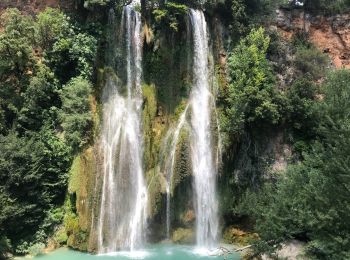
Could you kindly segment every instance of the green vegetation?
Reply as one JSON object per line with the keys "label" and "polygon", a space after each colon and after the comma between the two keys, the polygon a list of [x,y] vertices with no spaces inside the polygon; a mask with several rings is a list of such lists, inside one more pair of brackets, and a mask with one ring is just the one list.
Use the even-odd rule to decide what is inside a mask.
{"label": "green vegetation", "polygon": [[60,96],[62,101],[62,108],[60,112],[60,117],[64,131],[65,139],[69,146],[76,152],[80,150],[89,142],[89,138],[91,138],[92,120],[92,113],[90,109],[90,102],[89,98],[92,91],[92,87],[90,82],[82,78],[78,77],[79,78],[73,78],[63,89]]}
{"label": "green vegetation", "polygon": [[[20,244],[37,232],[38,227],[42,225],[44,220],[51,210],[53,205],[57,205],[61,204],[65,195],[65,188],[67,184],[67,173],[70,166],[70,149],[55,134],[51,129],[43,128],[40,132],[34,133],[28,137],[20,137],[12,131],[7,136],[0,136],[1,149],[0,162],[1,196],[0,200],[1,212],[0,219],[1,227],[11,227],[3,231],[6,236],[12,241],[14,246]],[[42,232],[49,231],[51,223],[41,227]],[[36,240],[41,240],[45,237],[41,237]],[[23,223],[18,226],[18,222]]]}
{"label": "green vegetation", "polygon": [[[223,211],[237,218],[238,224],[244,219],[244,223],[250,223],[248,230],[253,230],[260,236],[255,239],[254,248],[257,253],[267,252],[273,254],[282,243],[292,239],[299,239],[307,242],[307,252],[310,257],[318,259],[345,259],[349,257],[347,237],[350,231],[346,228],[348,215],[347,210],[348,206],[345,197],[349,195],[347,184],[349,162],[347,149],[348,129],[348,109],[346,102],[350,94],[350,72],[346,70],[330,72],[321,87],[318,82],[326,76],[329,58],[304,40],[295,40],[291,51],[294,58],[290,65],[294,71],[294,80],[283,89],[278,89],[274,74],[283,73],[278,67],[274,68],[268,58],[274,60],[274,55],[281,55],[279,50],[269,50],[270,39],[262,29],[253,29],[234,49],[228,61],[230,77],[229,84],[222,86],[220,98],[222,130],[224,134],[225,156],[225,173],[221,181]],[[293,152],[288,159],[289,165],[286,172],[272,169],[274,159],[268,144],[274,138],[267,132],[278,133],[283,129],[286,140],[292,148]],[[274,42],[276,49],[282,45]],[[227,204],[233,205],[228,209]]]}
{"label": "green vegetation", "polygon": [[[324,14],[329,15],[342,13],[350,8],[350,0],[305,0],[303,6],[297,6],[296,1],[270,0],[143,1],[136,11],[142,11],[143,59],[143,93],[142,116],[144,159],[150,202],[150,220],[162,238],[164,205],[164,179],[161,165],[166,153],[161,151],[164,137],[170,125],[174,124],[187,105],[191,87],[192,55],[191,38],[187,32],[189,8],[202,8],[205,12],[213,55],[210,59],[218,85],[217,105],[223,148],[223,159],[219,181],[220,203],[224,224],[223,238],[229,242],[243,244],[254,243],[253,252],[273,254],[285,242],[296,238],[307,243],[306,250],[311,259],[349,259],[350,171],[350,126],[349,120],[350,70],[330,70],[331,64],[327,55],[308,42],[307,35],[297,34],[291,41],[281,39],[272,23],[276,7],[304,9],[313,15]],[[99,195],[92,199],[91,192],[102,158],[95,154],[94,144],[99,121],[100,104],[96,104],[109,74],[116,82],[115,68],[124,62],[120,45],[109,54],[103,52],[121,39],[117,29],[107,24],[106,14],[109,8],[114,8],[116,19],[121,19],[121,7],[129,1],[85,0],[76,4],[77,10],[71,10],[70,16],[57,9],[49,8],[37,14],[27,15],[14,8],[1,12],[0,23],[0,258],[6,258],[6,253],[38,255],[42,253],[50,237],[58,245],[66,245],[79,250],[87,250],[92,206],[98,204]],[[193,224],[195,217],[190,199],[193,195],[190,155],[189,133],[184,127],[178,141],[171,194],[172,208],[173,241],[180,243],[192,243],[194,239]]]}
{"label": "green vegetation", "polygon": [[95,6],[104,6],[110,2],[110,0],[84,0],[84,7],[87,8]]}
{"label": "green vegetation", "polygon": [[348,149],[350,141],[348,116],[349,112],[348,100],[350,93],[350,72],[346,70],[340,70],[329,74],[326,81],[322,86],[324,100],[313,104],[319,124],[317,128],[318,138],[311,144],[310,151],[303,154],[304,160],[300,163],[290,166],[285,174],[277,178],[275,184],[266,184],[262,190],[257,193],[248,193],[244,198],[243,208],[256,219],[256,228],[262,240],[257,243],[257,248],[261,250],[270,250],[283,241],[293,238],[301,238],[309,242],[307,248],[309,254],[319,259],[346,259],[350,256],[348,237],[350,231],[348,222],[349,210],[349,170],[349,153]]}
{"label": "green vegetation", "polygon": [[350,9],[350,1],[348,0],[335,0],[331,1],[321,0],[305,0],[303,1],[299,1],[304,3],[305,9],[311,12],[316,13],[322,13],[327,14],[327,15],[340,13],[345,12]]}
{"label": "green vegetation", "polygon": [[167,26],[176,32],[178,31],[179,21],[179,19],[186,15],[188,10],[187,6],[182,4],[178,4],[174,2],[167,2],[164,6],[163,8],[158,8],[154,10],[153,11],[154,18],[157,24],[164,26],[164,25]]}
{"label": "green vegetation", "polygon": [[59,210],[64,201],[68,182],[68,173],[72,160],[72,156],[85,146],[91,138],[92,116],[90,108],[91,83],[87,80],[92,77],[97,42],[94,37],[81,29],[59,10],[49,8],[34,17],[23,15],[16,9],[8,9],[2,15],[0,21],[3,28],[0,33],[0,173],[0,252],[11,251],[18,254],[39,254],[45,246],[47,239],[63,221],[63,212]]}
{"label": "green vegetation", "polygon": [[[225,104],[224,112],[221,123],[225,132],[225,139],[237,137],[241,134],[245,126],[251,126],[258,123],[266,123],[277,124],[281,117],[280,106],[282,98],[275,87],[275,79],[273,75],[271,66],[266,58],[266,55],[270,39],[265,34],[263,29],[260,28],[256,30],[254,28],[246,38],[242,39],[231,55],[228,63],[230,70],[230,83],[227,89],[224,89],[222,94]],[[229,143],[229,140],[224,141]]]}

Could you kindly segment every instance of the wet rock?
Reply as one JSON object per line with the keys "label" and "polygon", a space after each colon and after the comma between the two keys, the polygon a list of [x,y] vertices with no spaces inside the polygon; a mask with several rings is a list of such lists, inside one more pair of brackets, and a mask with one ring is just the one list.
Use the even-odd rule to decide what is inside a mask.
{"label": "wet rock", "polygon": [[183,228],[179,228],[174,231],[172,236],[172,240],[174,243],[185,244],[189,244],[194,243],[195,237],[194,233],[192,229]]}

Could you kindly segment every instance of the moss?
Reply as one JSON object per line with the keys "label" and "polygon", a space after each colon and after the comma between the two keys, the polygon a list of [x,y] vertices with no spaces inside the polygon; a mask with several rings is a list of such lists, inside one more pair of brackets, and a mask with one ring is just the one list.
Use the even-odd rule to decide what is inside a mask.
{"label": "moss", "polygon": [[179,140],[176,148],[176,152],[175,156],[176,156],[175,166],[172,183],[173,183],[173,189],[178,185],[187,177],[191,175],[192,169],[191,171],[190,155],[189,138],[189,134],[187,130],[186,129],[182,129],[180,133]]}
{"label": "moss", "polygon": [[54,239],[59,245],[63,245],[67,243],[68,237],[65,227],[64,226],[59,229],[58,229],[54,235]]}
{"label": "moss", "polygon": [[147,172],[148,180],[148,184],[149,204],[149,217],[152,218],[160,212],[162,205],[162,195],[165,191],[164,187],[164,181],[165,183],[164,177],[160,174],[158,169],[151,169],[151,170]]}
{"label": "moss", "polygon": [[64,221],[65,231],[67,235],[68,239],[67,240],[67,244],[68,246],[82,251],[86,251],[87,249],[87,234],[86,232],[81,230],[79,223],[79,217],[73,213],[69,212],[65,217]]}
{"label": "moss", "polygon": [[185,244],[189,244],[194,243],[195,237],[194,238],[194,233],[192,229],[179,228],[175,230],[172,235],[172,240],[174,243]]}
{"label": "moss", "polygon": [[144,103],[143,112],[143,120],[144,142],[144,160],[146,165],[146,169],[149,169],[155,166],[159,149],[160,133],[155,128],[156,124],[155,120],[154,120],[157,114],[157,102],[155,86],[153,85],[144,85],[143,88]]}
{"label": "moss", "polygon": [[174,116],[172,117],[172,121],[177,122],[179,119],[181,115],[185,110],[188,103],[188,100],[187,99],[183,99],[175,109]]}
{"label": "moss", "polygon": [[89,225],[91,211],[92,189],[91,187],[96,173],[96,165],[93,148],[88,148],[75,158],[71,167],[68,188],[68,195],[65,204],[64,230],[57,234],[57,242],[62,243],[58,240],[64,240],[64,232],[67,234],[67,245],[73,248],[85,251],[87,250],[87,241],[88,237],[87,232]]}
{"label": "moss", "polygon": [[154,31],[154,38],[151,44],[145,46],[143,62],[144,64],[144,79],[147,84],[154,84],[156,89],[158,104],[164,108],[164,113],[169,115],[174,114],[174,110],[183,99],[188,97],[190,91],[189,76],[191,69],[189,62],[191,47],[188,44],[186,33],[186,24],[183,18],[181,21],[178,32],[168,28],[160,28],[156,27]]}
{"label": "moss", "polygon": [[80,183],[80,179],[79,181],[80,175],[80,155],[74,158],[69,174],[70,177],[69,178],[68,191],[70,194],[75,193],[79,191]]}
{"label": "moss", "polygon": [[224,231],[223,238],[226,243],[242,245],[243,246],[250,244],[253,240],[255,240],[259,239],[259,238],[258,234],[254,233],[246,232],[235,227],[231,226],[232,227],[229,227]]}
{"label": "moss", "polygon": [[172,200],[171,204],[172,208],[172,222],[174,227],[188,227],[192,226],[192,221],[188,221],[191,219],[189,212],[193,211],[193,203],[192,174],[190,156],[189,136],[186,127],[180,133],[180,135],[176,150],[176,158],[175,162],[173,178],[172,183]]}

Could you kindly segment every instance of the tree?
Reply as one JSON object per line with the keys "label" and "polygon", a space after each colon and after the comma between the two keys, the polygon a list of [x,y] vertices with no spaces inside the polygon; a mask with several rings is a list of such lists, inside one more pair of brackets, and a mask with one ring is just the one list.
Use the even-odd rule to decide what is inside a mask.
{"label": "tree", "polygon": [[310,152],[304,154],[305,160],[289,167],[286,173],[278,178],[276,185],[267,184],[258,194],[248,194],[245,198],[245,204],[250,203],[248,210],[256,219],[256,228],[262,239],[258,244],[258,248],[265,250],[275,248],[283,241],[293,238],[302,238],[308,242],[308,252],[320,259],[348,259],[350,255],[350,210],[350,110],[348,103],[350,96],[350,73],[347,69],[333,72],[329,75],[326,82],[323,86],[324,92],[324,100],[314,105],[318,114],[317,119],[319,120],[318,137],[311,147]]}
{"label": "tree", "polygon": [[35,133],[28,137],[19,137],[16,133],[11,132],[6,136],[0,136],[0,227],[6,227],[3,231],[5,236],[10,238],[15,247],[22,240],[31,239],[34,234],[38,229],[41,222],[45,219],[46,213],[50,208],[61,204],[64,198],[68,176],[67,174],[70,166],[71,160],[69,148],[57,137],[53,131],[48,128],[43,128],[40,132]]}
{"label": "tree", "polygon": [[274,124],[278,123],[281,117],[279,103],[282,98],[275,87],[275,80],[273,75],[271,66],[266,58],[266,55],[270,40],[269,37],[265,36],[264,29],[261,28],[257,29],[253,29],[248,36],[242,39],[229,58],[228,62],[230,79],[230,83],[224,95],[226,103],[224,111],[224,117],[222,118],[223,130],[230,136],[236,136],[242,133],[245,126],[249,126],[255,122],[266,122]]}
{"label": "tree", "polygon": [[30,80],[29,86],[22,95],[23,99],[23,105],[18,116],[18,125],[17,127],[21,132],[30,130],[31,131],[39,131],[45,122],[55,125],[57,116],[56,110],[60,107],[59,88],[58,82],[53,73],[46,65],[38,65],[36,69],[37,71],[35,75]]}
{"label": "tree", "polygon": [[60,38],[65,36],[69,34],[70,26],[68,17],[61,12],[60,10],[51,8],[46,8],[44,12],[39,13],[37,17],[36,27],[37,37],[36,37],[39,44],[44,50],[52,48],[53,43]]}
{"label": "tree", "polygon": [[32,72],[35,61],[33,56],[32,45],[34,41],[34,25],[33,20],[29,17],[21,15],[17,9],[9,9],[1,15],[0,21],[4,28],[4,29],[0,34],[0,109],[0,116],[2,119],[2,124],[6,127],[11,126],[17,115],[19,109],[22,103],[21,93],[25,90]]}
{"label": "tree", "polygon": [[92,78],[93,69],[93,65],[96,54],[97,48],[97,40],[92,36],[88,34],[84,33],[79,33],[75,34],[71,34],[67,36],[59,38],[53,45],[52,51],[47,52],[47,57],[50,65],[55,73],[59,79],[61,79],[62,83],[66,83],[70,78],[81,76],[88,79]]}
{"label": "tree", "polygon": [[64,131],[65,135],[65,139],[69,146],[73,148],[73,151],[78,151],[86,145],[91,137],[92,119],[92,114],[90,108],[90,98],[92,87],[90,82],[80,77],[71,80],[63,89],[60,95],[62,100],[62,108],[60,112],[60,117]]}

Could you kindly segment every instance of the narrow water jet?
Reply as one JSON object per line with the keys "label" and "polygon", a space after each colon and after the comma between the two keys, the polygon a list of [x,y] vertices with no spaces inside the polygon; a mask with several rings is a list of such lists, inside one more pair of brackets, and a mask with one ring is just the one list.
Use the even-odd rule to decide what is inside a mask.
{"label": "narrow water jet", "polygon": [[142,66],[141,15],[130,6],[125,6],[123,10],[119,44],[125,52],[126,89],[110,76],[103,92],[103,118],[101,134],[101,146],[103,157],[103,176],[102,191],[97,231],[98,253],[108,253],[120,250],[128,250],[132,251],[142,247],[145,237],[147,210],[147,189],[145,184],[142,159],[143,150],[141,125],[142,95],[141,82]]}
{"label": "narrow water jet", "polygon": [[218,233],[218,205],[216,191],[217,168],[215,165],[215,159],[211,129],[211,116],[212,110],[210,101],[212,97],[209,84],[209,67],[208,56],[209,58],[208,44],[207,25],[203,11],[190,9],[190,18],[192,27],[193,43],[193,83],[190,100],[191,110],[191,152],[192,168],[194,179],[195,204],[196,220],[196,239],[197,247],[212,249],[216,246]]}
{"label": "narrow water jet", "polygon": [[171,137],[171,139],[170,150],[169,155],[165,164],[166,178],[166,235],[167,239],[170,239],[170,225],[171,227],[170,214],[171,195],[172,187],[172,183],[174,171],[174,167],[176,158],[176,149],[178,142],[179,136],[182,129],[186,123],[186,119],[187,111],[189,106],[187,105],[184,111],[181,115],[179,119],[178,123],[176,127],[169,136],[168,138]]}

